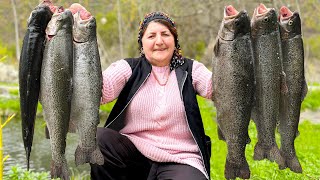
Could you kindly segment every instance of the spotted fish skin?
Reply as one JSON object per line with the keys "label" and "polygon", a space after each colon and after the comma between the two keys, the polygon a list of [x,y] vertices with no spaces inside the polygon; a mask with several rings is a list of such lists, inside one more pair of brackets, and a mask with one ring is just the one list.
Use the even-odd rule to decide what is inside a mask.
{"label": "spotted fish skin", "polygon": [[66,140],[69,124],[71,107],[72,89],[73,59],[73,40],[72,35],[73,17],[71,11],[67,10],[63,12],[58,12],[58,9],[53,15],[51,20],[48,24],[46,31],[48,39],[45,48],[41,76],[41,103],[43,108],[44,116],[49,132],[52,155],[51,168],[51,177],[53,178],[70,179],[68,169],[67,161],[65,156]]}
{"label": "spotted fish skin", "polygon": [[19,86],[20,102],[20,106],[22,129],[22,135],[25,149],[26,153],[27,163],[27,168],[29,171],[30,161],[30,155],[31,151],[34,132],[34,128],[36,115],[39,97],[40,87],[40,80],[42,61],[44,48],[45,36],[45,30],[47,25],[51,18],[52,14],[48,6],[37,6],[31,13],[28,22],[28,26],[27,31],[24,37],[20,60],[19,65]]}
{"label": "spotted fish skin", "polygon": [[271,161],[276,161],[280,167],[284,165],[284,160],[280,153],[279,149],[276,143],[275,136],[276,125],[279,120],[280,96],[281,92],[285,93],[286,89],[284,74],[282,66],[282,55],[280,37],[279,26],[277,20],[277,15],[274,8],[267,8],[261,3],[254,11],[251,21],[251,29],[254,55],[255,79],[256,84],[255,93],[255,101],[252,114],[252,118],[256,125],[258,137],[258,141],[254,149],[254,159],[257,160],[268,159]]}
{"label": "spotted fish skin", "polygon": [[74,68],[73,89],[70,129],[76,129],[79,135],[79,144],[76,149],[75,154],[75,162],[77,166],[86,163],[104,165],[104,158],[100,150],[96,141],[96,135],[97,127],[100,121],[99,112],[101,96],[102,96],[102,75],[100,59],[98,48],[96,32],[96,19],[92,16],[88,19],[82,19],[81,14],[85,9],[74,14],[73,39],[74,37]]}
{"label": "spotted fish skin", "polygon": [[[217,110],[217,119],[219,134],[219,138],[226,141],[228,152],[226,159],[225,170],[225,179],[234,179],[238,177],[245,179],[250,178],[250,171],[248,163],[245,156],[245,148],[249,139],[248,132],[248,128],[253,101],[254,80],[253,59],[253,55],[250,34],[250,19],[246,11],[241,11],[231,17],[226,15],[222,21],[220,30],[219,30],[216,43],[214,49],[213,66],[212,70],[213,74],[212,78],[213,90],[213,95],[212,99]],[[238,12],[231,6],[227,6],[224,11],[229,10]]]}
{"label": "spotted fish skin", "polygon": [[[293,13],[286,7],[282,7],[280,10],[280,21],[279,19],[283,59],[283,67],[286,74],[286,81],[288,89],[288,93],[281,97],[281,115],[279,126],[279,130],[281,137],[281,145],[280,150],[281,154],[285,159],[285,166],[279,168],[284,168],[289,167],[293,171],[298,173],[302,173],[302,168],[298,159],[296,153],[294,145],[294,141],[298,132],[298,127],[300,116],[300,112],[301,104],[303,100],[307,93],[307,86],[305,78],[304,67],[304,54],[303,41],[301,33],[301,20],[298,12]],[[289,13],[290,17],[286,17]]]}

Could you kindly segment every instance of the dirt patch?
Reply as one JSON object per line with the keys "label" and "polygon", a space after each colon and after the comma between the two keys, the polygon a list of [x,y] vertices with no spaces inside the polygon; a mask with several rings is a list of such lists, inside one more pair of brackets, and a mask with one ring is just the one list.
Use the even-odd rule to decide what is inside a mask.
{"label": "dirt patch", "polygon": [[307,110],[303,112],[300,115],[300,122],[306,121],[307,120],[311,122],[316,124],[320,124],[320,110],[315,111]]}
{"label": "dirt patch", "polygon": [[0,63],[0,82],[15,83],[19,82],[18,81],[18,67],[13,65],[9,65],[4,63]]}

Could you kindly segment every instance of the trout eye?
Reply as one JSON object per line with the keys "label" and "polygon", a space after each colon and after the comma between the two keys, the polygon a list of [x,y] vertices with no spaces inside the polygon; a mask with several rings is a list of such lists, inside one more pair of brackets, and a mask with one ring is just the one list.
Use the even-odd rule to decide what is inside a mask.
{"label": "trout eye", "polygon": [[290,27],[293,23],[293,21],[291,19],[288,23],[289,26],[290,24]]}
{"label": "trout eye", "polygon": [[264,19],[264,22],[268,22],[269,20],[268,16],[267,18],[266,16]]}
{"label": "trout eye", "polygon": [[238,26],[240,24],[239,21],[235,21],[235,25]]}

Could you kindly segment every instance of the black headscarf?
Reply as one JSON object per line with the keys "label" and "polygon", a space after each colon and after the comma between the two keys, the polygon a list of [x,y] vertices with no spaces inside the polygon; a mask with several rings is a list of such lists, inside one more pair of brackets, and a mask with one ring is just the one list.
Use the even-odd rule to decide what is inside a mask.
{"label": "black headscarf", "polygon": [[[168,14],[161,12],[157,11],[155,12],[149,13],[145,15],[144,19],[140,22],[138,38],[139,48],[140,52],[140,56],[143,57],[145,56],[143,52],[142,54],[142,37],[145,29],[151,21],[158,19],[164,20],[168,22],[172,27],[172,28],[176,29],[175,23],[172,18],[170,18]],[[178,67],[184,64],[184,60],[181,54],[181,50],[179,42],[177,32],[175,36],[174,34],[175,45],[175,49],[170,63],[170,70],[176,69]]]}

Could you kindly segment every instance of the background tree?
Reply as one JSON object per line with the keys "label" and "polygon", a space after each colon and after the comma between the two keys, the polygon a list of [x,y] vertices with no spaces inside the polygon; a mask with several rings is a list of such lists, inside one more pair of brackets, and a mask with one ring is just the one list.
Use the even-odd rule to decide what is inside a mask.
{"label": "background tree", "polygon": [[[318,0],[199,0],[195,1],[185,0],[107,0],[53,0],[54,4],[61,5],[67,8],[73,3],[77,2],[81,4],[97,18],[97,28],[99,47],[103,68],[105,68],[114,61],[121,58],[138,56],[138,49],[137,38],[139,22],[143,19],[144,15],[149,12],[158,10],[163,11],[171,15],[176,22],[182,49],[183,55],[201,61],[207,66],[211,66],[212,51],[223,14],[223,10],[225,6],[230,4],[239,10],[245,9],[252,16],[254,8],[263,3],[268,7],[275,7],[278,11],[281,6],[285,5],[294,11],[299,11],[302,19],[303,26],[302,26],[306,56],[307,68],[307,76],[312,81],[316,81],[316,78],[320,79],[319,75],[320,73],[320,57],[320,25],[318,13],[320,9],[320,4]],[[4,52],[1,53],[1,47],[8,57],[8,61],[14,63],[18,61],[19,55],[13,52],[20,52],[19,48],[22,44],[22,40],[16,37],[23,37],[27,27],[26,23],[30,13],[35,6],[39,3],[39,0],[10,0],[16,2],[16,18],[14,18],[14,14],[9,0],[0,1],[0,14],[3,22],[0,25],[1,36],[0,39],[0,56],[3,57]],[[17,44],[16,39],[20,40]]]}

